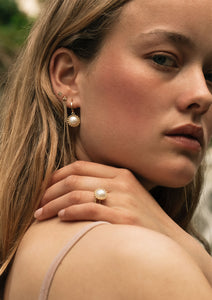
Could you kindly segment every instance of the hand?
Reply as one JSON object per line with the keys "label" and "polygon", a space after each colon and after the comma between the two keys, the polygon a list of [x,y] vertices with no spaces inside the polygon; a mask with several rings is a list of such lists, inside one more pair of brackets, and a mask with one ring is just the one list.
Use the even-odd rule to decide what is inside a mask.
{"label": "hand", "polygon": [[[156,231],[166,231],[167,225],[171,220],[165,212],[161,208],[152,196],[145,190],[141,184],[129,170],[117,168],[95,163],[78,161],[55,172],[41,203],[42,209],[35,212],[35,217],[39,220],[44,220],[57,215],[64,221],[89,220],[102,220],[118,224],[127,224],[143,226]],[[94,203],[94,191],[100,187],[104,188],[108,194],[107,198],[102,205]]]}

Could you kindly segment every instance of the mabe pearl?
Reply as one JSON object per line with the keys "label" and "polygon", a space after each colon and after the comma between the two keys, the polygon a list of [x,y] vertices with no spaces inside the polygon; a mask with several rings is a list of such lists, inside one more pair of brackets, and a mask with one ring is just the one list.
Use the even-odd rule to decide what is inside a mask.
{"label": "mabe pearl", "polygon": [[80,118],[74,113],[73,113],[69,116],[68,116],[67,120],[68,124],[72,127],[78,127],[80,124]]}

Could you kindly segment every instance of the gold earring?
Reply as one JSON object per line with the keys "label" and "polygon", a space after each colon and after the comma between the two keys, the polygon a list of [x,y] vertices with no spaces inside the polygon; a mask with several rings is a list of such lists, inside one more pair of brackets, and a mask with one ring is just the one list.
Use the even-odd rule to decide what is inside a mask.
{"label": "gold earring", "polygon": [[64,95],[60,92],[59,92],[56,94],[60,97],[62,97]]}
{"label": "gold earring", "polygon": [[62,101],[65,102],[68,100],[66,96],[65,96],[60,92],[57,93],[58,97],[62,98]]}
{"label": "gold earring", "polygon": [[73,101],[71,101],[71,112],[72,110],[70,117],[69,115],[67,119],[67,123],[68,123],[70,127],[78,127],[80,124],[80,120],[79,116],[76,115],[73,108]]}

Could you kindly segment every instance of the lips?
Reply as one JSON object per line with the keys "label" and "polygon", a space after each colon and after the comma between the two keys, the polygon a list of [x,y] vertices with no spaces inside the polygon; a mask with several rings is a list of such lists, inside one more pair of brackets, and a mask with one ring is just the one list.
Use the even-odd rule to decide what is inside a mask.
{"label": "lips", "polygon": [[204,145],[204,133],[202,127],[191,124],[186,124],[172,129],[165,134],[166,136],[170,136],[183,137],[192,140],[197,140],[201,147],[205,146]]}

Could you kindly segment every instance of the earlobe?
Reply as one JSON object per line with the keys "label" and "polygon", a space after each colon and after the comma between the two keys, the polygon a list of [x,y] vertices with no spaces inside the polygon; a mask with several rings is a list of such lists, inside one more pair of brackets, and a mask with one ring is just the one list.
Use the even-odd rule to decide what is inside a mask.
{"label": "earlobe", "polygon": [[75,95],[76,97],[78,93],[78,89],[77,80],[76,80],[80,67],[80,63],[79,59],[75,56],[73,52],[65,48],[61,48],[57,50],[56,50],[51,59],[50,64],[49,71],[51,83],[55,94],[56,95],[58,96],[58,91],[59,91],[64,95],[65,95],[69,98],[75,98]]}

